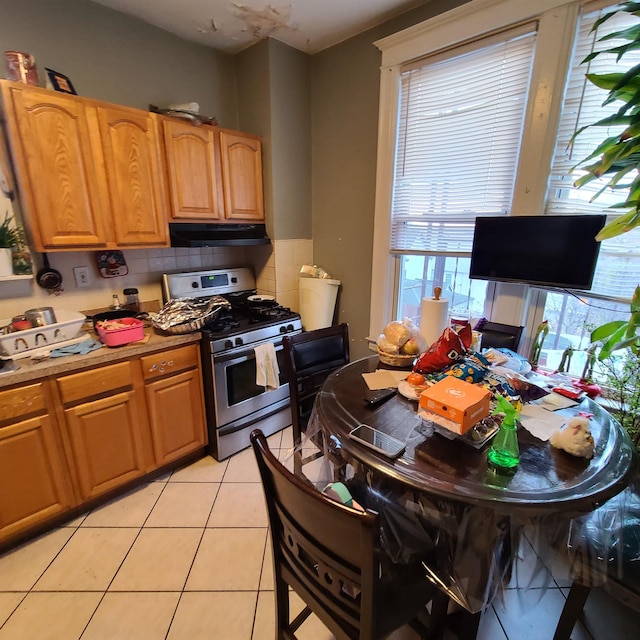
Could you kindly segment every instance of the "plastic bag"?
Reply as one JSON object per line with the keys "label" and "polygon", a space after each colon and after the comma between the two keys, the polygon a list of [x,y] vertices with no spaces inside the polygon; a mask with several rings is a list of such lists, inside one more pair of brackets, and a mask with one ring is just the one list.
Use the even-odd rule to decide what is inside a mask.
{"label": "plastic bag", "polygon": [[[419,329],[410,318],[405,318],[401,321],[392,321],[385,326],[383,333],[378,336],[377,345],[381,351],[391,354],[417,355],[425,351],[427,347],[427,343],[423,336],[419,333]],[[409,346],[410,341],[414,342]]]}
{"label": "plastic bag", "polygon": [[315,265],[302,265],[299,275],[302,277],[318,278],[323,279],[331,279],[331,277],[327,271],[323,268],[319,266]]}
{"label": "plastic bag", "polygon": [[461,359],[467,351],[471,344],[472,338],[472,331],[470,325],[465,325],[458,334],[452,328],[446,328],[442,334],[418,359],[413,368],[414,372],[426,374],[442,370]]}

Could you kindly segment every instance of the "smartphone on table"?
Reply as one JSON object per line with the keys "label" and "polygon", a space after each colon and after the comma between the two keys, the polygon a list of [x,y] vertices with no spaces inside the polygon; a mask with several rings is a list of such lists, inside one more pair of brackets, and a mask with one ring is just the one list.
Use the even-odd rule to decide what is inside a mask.
{"label": "smartphone on table", "polygon": [[349,433],[349,437],[355,440],[377,452],[391,458],[399,457],[405,449],[405,443],[366,424],[360,424]]}

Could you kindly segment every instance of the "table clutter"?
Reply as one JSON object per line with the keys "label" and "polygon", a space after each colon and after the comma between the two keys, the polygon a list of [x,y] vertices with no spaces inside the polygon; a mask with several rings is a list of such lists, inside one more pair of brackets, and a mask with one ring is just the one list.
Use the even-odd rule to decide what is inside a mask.
{"label": "table clutter", "polygon": [[[568,374],[535,372],[526,358],[506,347],[478,350],[469,321],[446,327],[429,346],[410,320],[388,324],[375,342],[379,354],[348,364],[328,377],[316,400],[302,447],[310,446],[309,440],[324,442],[325,454],[319,485],[343,477],[351,478],[347,487],[364,506],[383,514],[384,547],[394,563],[409,564],[420,561],[432,581],[469,612],[480,612],[517,573],[518,547],[525,528],[539,557],[567,559],[566,538],[572,522],[625,489],[633,467],[633,450],[628,436],[610,414],[572,384]],[[381,442],[373,446],[350,435],[364,426]],[[396,457],[384,453],[384,436],[405,446]],[[376,393],[385,395],[379,403],[368,401]],[[615,524],[610,541],[615,545]],[[620,523],[625,515],[618,510]]]}
{"label": "table clutter", "polygon": [[[431,425],[436,433],[451,438],[452,433],[478,448],[486,444],[498,433],[505,414],[505,406],[518,411],[516,426],[521,426],[543,442],[550,441],[553,446],[570,454],[590,459],[593,455],[593,443],[589,441],[589,419],[583,415],[580,430],[568,425],[566,418],[554,412],[578,404],[586,395],[585,390],[573,385],[571,379],[562,372],[544,374],[533,370],[526,358],[507,348],[490,349],[480,352],[473,348],[479,344],[469,322],[447,326],[427,348],[424,338],[409,319],[389,323],[377,340],[377,348],[383,368],[372,374],[362,374],[370,390],[396,386],[400,395],[410,400],[418,400],[417,412],[420,418]],[[488,458],[494,465],[500,457],[492,454]],[[388,366],[405,369],[391,371]],[[475,402],[469,401],[475,391]],[[414,360],[410,359],[409,353],[415,353]]]}

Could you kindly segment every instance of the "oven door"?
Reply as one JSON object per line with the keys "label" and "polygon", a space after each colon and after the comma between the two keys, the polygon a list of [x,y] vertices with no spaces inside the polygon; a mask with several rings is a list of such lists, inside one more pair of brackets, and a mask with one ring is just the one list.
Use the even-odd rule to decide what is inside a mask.
{"label": "oven door", "polygon": [[235,349],[227,353],[213,355],[214,383],[216,424],[218,428],[265,408],[282,400],[289,398],[289,385],[284,375],[283,348],[281,340],[273,341],[280,371],[280,386],[276,389],[267,390],[263,387],[256,384],[256,368],[254,346],[272,341],[268,340],[243,349]]}

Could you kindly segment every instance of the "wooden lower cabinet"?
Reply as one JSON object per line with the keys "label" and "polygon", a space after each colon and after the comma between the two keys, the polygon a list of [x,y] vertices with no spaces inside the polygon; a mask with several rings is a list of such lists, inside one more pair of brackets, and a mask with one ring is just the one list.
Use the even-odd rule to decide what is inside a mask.
{"label": "wooden lower cabinet", "polygon": [[146,393],[152,436],[157,464],[163,465],[179,458],[205,445],[205,421],[202,403],[202,385],[199,370],[191,370],[146,384]]}
{"label": "wooden lower cabinet", "polygon": [[73,455],[83,501],[95,498],[143,475],[145,471],[144,460],[140,430],[140,419],[134,391],[128,391],[105,398],[78,405],[65,411],[66,421],[73,451]]}
{"label": "wooden lower cabinet", "polygon": [[206,443],[206,424],[198,343],[193,343],[50,378],[43,378],[33,383],[0,390],[0,549],[5,547],[62,519],[87,503],[97,504],[100,497],[110,494],[161,468],[203,450]]}
{"label": "wooden lower cabinet", "polygon": [[143,376],[152,437],[157,466],[161,466],[204,447],[207,441],[205,413],[199,350],[198,345],[191,344],[185,346],[142,357],[140,361]]}
{"label": "wooden lower cabinet", "polygon": [[47,414],[20,421],[0,428],[0,542],[26,531],[71,509],[73,502],[69,474],[63,454],[56,437],[54,423]]}

